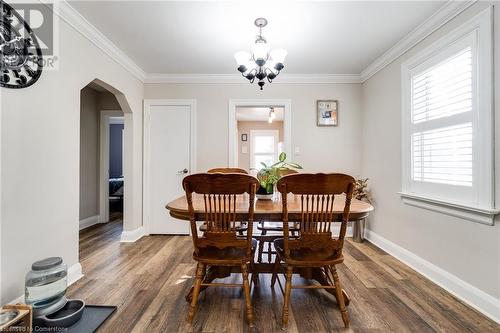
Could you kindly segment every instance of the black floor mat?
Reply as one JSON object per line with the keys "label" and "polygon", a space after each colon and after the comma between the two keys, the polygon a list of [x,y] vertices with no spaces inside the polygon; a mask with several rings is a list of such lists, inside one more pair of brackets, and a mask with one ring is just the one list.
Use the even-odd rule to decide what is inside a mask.
{"label": "black floor mat", "polygon": [[86,305],[82,316],[80,320],[67,329],[67,331],[62,332],[75,333],[91,333],[96,331],[114,312],[118,307],[114,306],[90,305]]}

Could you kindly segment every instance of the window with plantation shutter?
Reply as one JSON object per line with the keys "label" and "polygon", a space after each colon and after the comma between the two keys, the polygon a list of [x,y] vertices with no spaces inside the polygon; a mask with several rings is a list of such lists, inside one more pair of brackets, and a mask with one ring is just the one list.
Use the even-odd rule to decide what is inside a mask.
{"label": "window with plantation shutter", "polygon": [[491,14],[483,13],[460,28],[446,36],[409,60],[402,65],[403,109],[403,165],[402,196],[404,201],[415,206],[441,211],[456,216],[464,216],[477,222],[493,224],[493,216],[498,212],[494,209],[493,190],[493,140],[492,107],[492,70],[491,21]]}
{"label": "window with plantation shutter", "polygon": [[412,179],[415,181],[446,184],[469,187],[473,186],[472,123],[472,49],[468,47],[455,54],[421,73],[413,75],[411,80],[412,138]]}

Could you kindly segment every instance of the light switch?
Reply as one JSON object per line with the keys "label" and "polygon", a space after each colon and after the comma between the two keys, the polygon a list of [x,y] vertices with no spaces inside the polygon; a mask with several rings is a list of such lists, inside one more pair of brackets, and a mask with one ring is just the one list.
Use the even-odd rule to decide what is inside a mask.
{"label": "light switch", "polygon": [[247,146],[241,146],[241,153],[243,154],[247,154]]}
{"label": "light switch", "polygon": [[295,147],[295,152],[294,150],[295,154],[296,155],[300,155],[300,147],[296,146],[298,147]]}

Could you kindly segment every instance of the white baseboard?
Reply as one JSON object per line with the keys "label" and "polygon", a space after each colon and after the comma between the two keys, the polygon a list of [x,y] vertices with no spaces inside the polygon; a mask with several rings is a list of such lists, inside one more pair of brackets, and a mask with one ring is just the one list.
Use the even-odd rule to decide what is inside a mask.
{"label": "white baseboard", "polygon": [[99,220],[99,215],[94,215],[96,216],[91,216],[87,218],[80,220],[79,225],[79,230],[81,230],[89,227],[98,223],[102,223]]}
{"label": "white baseboard", "polygon": [[[82,273],[82,267],[80,263],[79,262],[75,264],[68,268],[68,287],[80,279],[84,276]],[[24,303],[25,301],[25,297],[26,296],[22,295],[8,303],[6,304],[11,304]]]}
{"label": "white baseboard", "polygon": [[134,242],[138,240],[146,234],[145,231],[144,227],[140,227],[134,230],[128,231],[124,231],[122,232],[120,242]]}
{"label": "white baseboard", "polygon": [[68,272],[68,286],[72,285],[74,283],[80,279],[84,276],[82,272],[82,267],[80,263],[79,262],[69,267]]}
{"label": "white baseboard", "polygon": [[446,290],[470,306],[500,324],[500,300],[488,294],[467,282],[407,250],[400,246],[384,238],[371,230],[365,229],[365,238],[374,244],[404,263],[430,280]]}
{"label": "white baseboard", "polygon": [[21,303],[22,305],[25,301],[25,297],[26,296],[22,295],[13,300],[7,303],[8,304],[16,304]]}

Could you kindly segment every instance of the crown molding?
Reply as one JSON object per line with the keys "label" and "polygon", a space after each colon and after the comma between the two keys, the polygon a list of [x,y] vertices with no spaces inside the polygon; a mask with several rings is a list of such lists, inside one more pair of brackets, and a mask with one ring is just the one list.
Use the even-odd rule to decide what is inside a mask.
{"label": "crown molding", "polygon": [[[143,83],[147,83],[200,84],[248,84],[248,81],[240,75],[236,74],[159,74],[147,74]],[[330,84],[334,83],[339,84],[356,84],[361,83],[360,76],[357,74],[281,74],[273,82],[273,84],[302,84],[306,83],[311,84]]]}
{"label": "crown molding", "polygon": [[478,0],[455,1],[451,0],[445,4],[440,8],[430,17],[393,46],[381,56],[374,61],[361,72],[360,76],[361,82],[364,82],[398,58],[435,31],[476,2]]}
{"label": "crown molding", "polygon": [[138,79],[143,82],[146,74],[137,64],[120,49],[95,27],[89,22],[65,0],[58,1],[57,9],[54,11],[57,15],[104,52]]}

